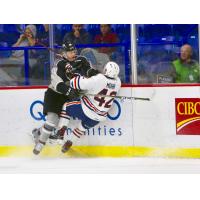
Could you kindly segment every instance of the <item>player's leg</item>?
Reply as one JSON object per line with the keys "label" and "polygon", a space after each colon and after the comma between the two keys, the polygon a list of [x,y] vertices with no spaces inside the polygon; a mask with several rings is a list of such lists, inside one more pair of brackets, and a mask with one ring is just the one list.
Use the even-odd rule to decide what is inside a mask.
{"label": "player's leg", "polygon": [[62,152],[65,153],[70,149],[74,142],[75,144],[79,139],[80,141],[80,139],[85,133],[86,129],[82,126],[82,122],[81,121],[78,125],[78,127],[73,130],[71,140],[67,140],[63,145],[61,149]]}
{"label": "player's leg", "polygon": [[[85,118],[85,116],[82,109],[80,99],[78,99],[71,102],[68,102],[63,105],[63,108],[61,113],[60,118],[58,125],[58,127],[62,127],[61,128],[60,130],[64,130],[64,133],[69,123],[70,117],[74,117],[79,119],[81,120]],[[80,134],[84,133],[85,129],[80,123],[81,126],[77,128],[80,128],[73,131],[75,131],[75,134],[72,135],[74,135],[78,133]],[[72,143],[70,140],[67,140],[64,145],[65,151],[69,148],[71,147]],[[63,137],[62,137],[64,140],[64,135],[65,134],[61,133]],[[58,133],[57,137],[59,137],[59,130]],[[64,150],[63,151],[64,153]]]}
{"label": "player's leg", "polygon": [[63,140],[66,129],[67,131],[67,127],[68,125],[70,120],[70,116],[67,114],[66,107],[67,106],[63,105],[63,108],[59,117],[59,120],[57,129],[56,134],[52,135],[50,135],[49,139],[54,140]]}
{"label": "player's leg", "polygon": [[31,135],[35,144],[38,142],[40,134],[42,134],[40,132],[40,128],[34,128],[31,133]]}
{"label": "player's leg", "polygon": [[[56,92],[49,88],[48,88],[46,92],[45,91],[44,99],[43,114],[46,115],[50,112],[59,115],[62,109],[62,107],[64,103],[66,98],[65,95],[60,94]],[[42,127],[38,128],[33,129],[32,134],[31,134],[35,142],[37,142],[39,137],[41,134],[41,129]],[[54,132],[53,133],[54,135]]]}
{"label": "player's leg", "polygon": [[53,132],[58,123],[58,115],[54,113],[48,112],[47,116],[47,120],[43,126],[42,126],[40,131],[41,133],[39,137],[39,139],[34,148],[33,153],[37,155],[38,154],[40,153],[49,137]]}
{"label": "player's leg", "polygon": [[77,128],[74,129],[72,133],[72,137],[71,140],[67,140],[64,144],[61,149],[62,152],[65,153],[70,149],[72,145],[82,138],[85,134],[85,132],[86,130],[91,128],[95,126],[100,122],[98,121],[96,121],[91,119],[86,116],[85,116],[83,120],[78,124]]}
{"label": "player's leg", "polygon": [[50,137],[50,139],[61,139],[61,141],[64,137],[65,132],[69,123],[70,119],[71,116],[79,118],[81,107],[80,99],[78,99],[70,102],[66,102],[63,106],[60,116],[58,124],[58,128],[57,133],[53,136]]}

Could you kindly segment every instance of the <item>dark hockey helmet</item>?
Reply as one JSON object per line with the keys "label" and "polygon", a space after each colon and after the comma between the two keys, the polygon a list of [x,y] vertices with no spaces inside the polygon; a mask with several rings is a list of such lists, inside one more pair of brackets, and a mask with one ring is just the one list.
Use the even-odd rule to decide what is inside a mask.
{"label": "dark hockey helmet", "polygon": [[74,44],[70,42],[64,42],[62,45],[62,50],[67,51],[72,51],[76,50],[76,48]]}

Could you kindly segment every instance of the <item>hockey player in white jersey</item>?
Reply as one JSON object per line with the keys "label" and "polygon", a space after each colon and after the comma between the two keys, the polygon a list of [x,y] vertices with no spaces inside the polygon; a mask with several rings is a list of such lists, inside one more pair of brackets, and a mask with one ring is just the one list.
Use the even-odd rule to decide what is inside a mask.
{"label": "hockey player in white jersey", "polygon": [[79,101],[75,101],[70,103],[66,103],[63,108],[62,116],[60,116],[59,127],[67,126],[71,117],[76,117],[81,119],[81,123],[73,131],[73,136],[72,141],[68,140],[62,147],[62,152],[64,153],[69,150],[72,145],[73,141],[83,136],[86,130],[91,128],[97,125],[101,121],[105,121],[108,113],[112,105],[114,98],[118,92],[121,86],[121,82],[118,76],[119,72],[119,67],[116,63],[112,62],[108,62],[104,69],[104,74],[99,74],[93,77],[88,79],[83,77],[76,77],[70,81],[70,85],[72,88],[85,91],[85,95],[83,95]]}
{"label": "hockey player in white jersey", "polygon": [[[114,98],[118,92],[121,86],[121,82],[118,76],[119,72],[119,66],[113,62],[109,62],[105,65],[103,74],[99,74],[90,78],[86,78],[82,76],[78,76],[70,80],[69,84],[72,89],[84,91],[84,95],[80,98],[76,100],[70,102],[66,102],[63,107],[60,117],[59,123],[58,127],[68,126],[71,117],[75,117],[81,120],[77,127],[73,130],[73,134],[72,141],[67,140],[62,147],[62,152],[65,153],[71,147],[74,140],[81,138],[84,134],[86,130],[91,128],[95,126],[100,122],[106,120],[107,115],[112,105]],[[35,146],[34,151],[38,154],[42,149],[46,141],[39,141]]]}

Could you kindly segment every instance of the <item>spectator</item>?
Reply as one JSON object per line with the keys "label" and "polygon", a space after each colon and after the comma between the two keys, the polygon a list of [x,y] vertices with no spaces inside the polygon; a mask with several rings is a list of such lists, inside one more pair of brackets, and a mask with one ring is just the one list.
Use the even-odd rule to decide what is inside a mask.
{"label": "spectator", "polygon": [[49,24],[43,24],[42,28],[41,29],[43,30],[38,31],[37,37],[37,41],[36,44],[41,45],[41,43],[43,47],[43,45],[48,46],[49,46]]}
{"label": "spectator", "polygon": [[[36,44],[44,46],[49,46],[49,26],[50,28],[49,24],[43,24],[39,29],[39,30],[37,34],[37,40]],[[54,44],[57,45],[62,45],[61,33],[60,32],[56,26],[54,26]]]}
{"label": "spectator", "polygon": [[[14,43],[13,47],[21,47],[30,46],[34,46],[36,42],[36,26],[34,25],[27,25],[23,34],[21,34],[19,38],[15,44]],[[23,57],[24,53],[24,51],[22,50],[17,50],[13,52],[11,56],[17,58]]]}
{"label": "spectator", "polygon": [[196,83],[200,82],[200,74],[199,65],[197,61],[192,59],[192,52],[193,54],[192,48],[190,45],[186,44],[182,46],[180,50],[180,58],[172,62],[173,66],[174,67],[176,71],[175,76],[175,82],[178,83]]}
{"label": "spectator", "polygon": [[[36,63],[31,67],[30,72],[30,78],[32,78],[32,82],[33,82],[36,84],[46,84],[46,83],[50,76],[50,65],[49,54],[49,50],[47,49],[43,49],[41,50],[37,50],[35,56],[37,59],[36,58]],[[36,41],[36,45],[47,47],[49,46],[49,24],[44,24],[39,28]]]}
{"label": "spectator", "polygon": [[[95,36],[94,43],[104,44],[107,43],[115,43],[119,42],[119,40],[116,33],[113,33],[111,30],[111,25],[109,24],[102,24],[101,23],[100,28],[101,33]],[[109,55],[110,57],[113,52],[114,52],[116,48],[110,47],[100,47],[102,48],[98,48],[98,50],[100,53],[104,53]]]}
{"label": "spectator", "polygon": [[73,24],[72,27],[72,31],[68,33],[65,34],[63,41],[63,43],[70,42],[76,45],[77,44],[87,44],[91,43],[91,37],[89,33],[83,28],[83,24]]}

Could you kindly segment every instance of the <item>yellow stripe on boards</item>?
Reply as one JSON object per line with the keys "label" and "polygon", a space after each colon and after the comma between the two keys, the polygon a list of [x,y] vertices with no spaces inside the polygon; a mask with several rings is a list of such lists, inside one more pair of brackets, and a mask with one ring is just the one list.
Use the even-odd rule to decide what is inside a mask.
{"label": "yellow stripe on boards", "polygon": [[[193,158],[200,158],[200,148],[164,148],[144,147],[140,147],[118,146],[75,146],[66,153],[65,154],[61,153],[61,147],[59,146],[46,146],[43,150],[39,155],[39,156],[44,157],[142,157],[166,157]],[[33,148],[33,146],[0,146],[0,157],[30,157],[34,156],[32,152]]]}

